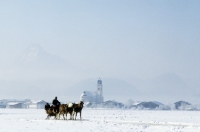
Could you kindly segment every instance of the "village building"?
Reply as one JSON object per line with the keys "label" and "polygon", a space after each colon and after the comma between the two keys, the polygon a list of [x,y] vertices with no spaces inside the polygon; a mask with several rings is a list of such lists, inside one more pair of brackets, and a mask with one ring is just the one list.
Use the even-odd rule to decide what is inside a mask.
{"label": "village building", "polygon": [[103,103],[104,100],[103,95],[103,86],[102,81],[99,77],[99,80],[97,82],[97,90],[95,91],[85,91],[81,94],[80,99],[81,101],[93,103],[100,104],[98,103]]}
{"label": "village building", "polygon": [[26,106],[21,102],[9,102],[8,104],[7,102],[6,108],[15,109],[19,109],[26,108]]}
{"label": "village building", "polygon": [[2,102],[0,102],[0,108],[6,108],[6,103]]}
{"label": "village building", "polygon": [[26,108],[27,107],[25,103],[31,101],[28,99],[23,100],[11,99],[4,99],[0,100],[0,108]]}
{"label": "village building", "polygon": [[177,101],[179,102],[175,102],[174,105],[175,105],[175,109],[181,109],[181,106],[183,108],[189,105],[191,105],[191,104],[185,101]]}
{"label": "village building", "polygon": [[27,108],[30,109],[44,109],[46,102],[43,100],[32,100],[30,101],[32,102],[28,103]]}
{"label": "village building", "polygon": [[46,102],[43,100],[33,100],[27,99],[23,100],[11,99],[4,99],[0,100],[0,108],[8,108],[15,109],[13,108],[20,109],[44,109]]}

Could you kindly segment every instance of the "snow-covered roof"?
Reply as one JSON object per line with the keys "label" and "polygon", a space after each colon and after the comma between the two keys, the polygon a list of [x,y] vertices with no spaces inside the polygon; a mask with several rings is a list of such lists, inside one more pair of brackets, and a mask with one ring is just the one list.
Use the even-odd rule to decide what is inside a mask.
{"label": "snow-covered roof", "polygon": [[80,95],[83,96],[96,96],[97,93],[94,91],[85,91]]}
{"label": "snow-covered roof", "polygon": [[165,104],[161,104],[163,103],[156,101],[154,101],[152,102],[158,105],[163,105]]}
{"label": "snow-covered roof", "polygon": [[21,102],[10,102],[6,105],[12,105],[23,104]]}
{"label": "snow-covered roof", "polygon": [[133,101],[132,105],[137,105],[141,103],[141,101]]}
{"label": "snow-covered roof", "polygon": [[45,104],[45,101],[43,100],[31,100],[31,103],[35,104],[38,103],[44,102]]}

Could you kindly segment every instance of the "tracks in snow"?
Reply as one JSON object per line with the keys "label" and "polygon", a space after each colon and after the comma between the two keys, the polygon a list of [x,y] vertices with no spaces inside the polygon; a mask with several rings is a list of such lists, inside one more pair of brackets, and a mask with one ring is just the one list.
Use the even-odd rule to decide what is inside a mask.
{"label": "tracks in snow", "polygon": [[112,123],[125,124],[140,125],[155,126],[176,126],[191,127],[200,127],[200,124],[198,123],[188,123],[172,122],[164,122],[150,121],[151,122],[145,121],[147,122],[143,121],[121,121],[117,120],[119,121],[111,120],[91,120],[85,119],[81,121],[97,122]]}

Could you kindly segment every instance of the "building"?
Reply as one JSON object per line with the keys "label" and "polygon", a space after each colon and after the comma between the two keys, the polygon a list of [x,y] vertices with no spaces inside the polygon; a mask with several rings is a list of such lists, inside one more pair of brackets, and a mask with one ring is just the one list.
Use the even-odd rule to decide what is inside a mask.
{"label": "building", "polygon": [[179,101],[174,103],[175,107],[175,109],[180,109],[181,107],[185,107],[186,106],[191,105],[191,104],[185,101]]}
{"label": "building", "polygon": [[24,104],[21,102],[9,102],[8,104],[7,102],[6,108],[16,109],[20,109],[25,108]]}
{"label": "building", "polygon": [[0,108],[6,108],[6,103],[2,102],[0,102]]}
{"label": "building", "polygon": [[28,104],[28,108],[31,109],[44,109],[46,102],[43,100],[30,100],[32,101]]}
{"label": "building", "polygon": [[44,109],[44,107],[46,103],[44,100],[33,100],[27,99],[23,100],[13,99],[3,99],[1,100],[0,101],[0,108],[12,108],[10,109],[14,108],[21,109],[19,108],[24,109]]}
{"label": "building", "polygon": [[0,99],[0,103],[4,105],[2,106],[0,106],[2,109],[2,107],[5,108],[3,107],[8,108],[23,108],[23,109],[27,108],[26,103],[30,101],[29,99],[22,100],[14,99],[2,99],[1,101]]}
{"label": "building", "polygon": [[80,99],[81,101],[94,103],[98,104],[103,102],[104,101],[103,96],[103,86],[102,81],[99,77],[99,80],[97,82],[97,90],[95,91],[85,91],[81,94]]}
{"label": "building", "polygon": [[81,98],[80,100],[85,102],[96,103],[96,97],[97,93],[92,91],[84,91],[81,95],[80,99]]}

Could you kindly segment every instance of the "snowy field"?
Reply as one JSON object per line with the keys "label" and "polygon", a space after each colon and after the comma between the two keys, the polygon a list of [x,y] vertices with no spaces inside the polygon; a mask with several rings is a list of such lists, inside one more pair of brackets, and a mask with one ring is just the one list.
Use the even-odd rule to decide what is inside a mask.
{"label": "snowy field", "polygon": [[125,110],[119,110],[97,109],[83,109],[82,116],[83,120],[81,121],[78,114],[76,121],[72,120],[54,120],[53,117],[49,120],[45,120],[46,114],[44,110],[38,109],[33,110],[29,109],[0,109],[0,132],[68,132],[87,132],[91,131],[100,132],[156,132],[200,132],[200,111],[147,111]]}

